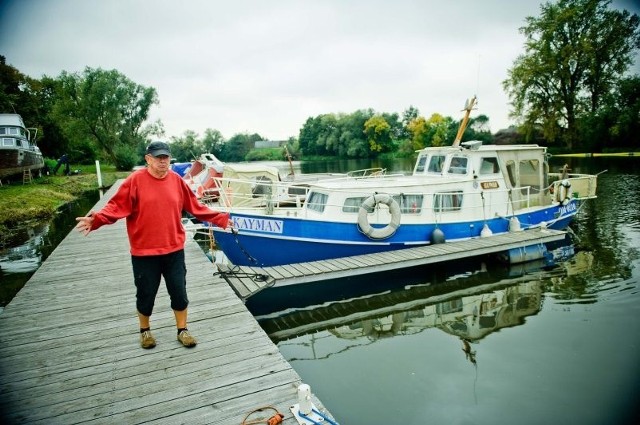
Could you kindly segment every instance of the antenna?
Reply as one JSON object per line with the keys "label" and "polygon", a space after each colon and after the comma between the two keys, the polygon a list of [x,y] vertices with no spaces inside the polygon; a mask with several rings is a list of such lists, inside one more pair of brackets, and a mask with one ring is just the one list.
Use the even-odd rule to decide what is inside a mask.
{"label": "antenna", "polygon": [[475,93],[478,94],[479,92],[479,87],[480,69],[480,62],[481,56],[479,53],[478,55],[477,74],[476,89]]}

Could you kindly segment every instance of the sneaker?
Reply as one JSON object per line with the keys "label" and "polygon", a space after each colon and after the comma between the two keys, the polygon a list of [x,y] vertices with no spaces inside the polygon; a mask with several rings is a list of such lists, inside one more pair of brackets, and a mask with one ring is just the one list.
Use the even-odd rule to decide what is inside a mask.
{"label": "sneaker", "polygon": [[140,334],[141,346],[144,349],[148,349],[152,348],[156,346],[156,341],[150,331],[145,331]]}
{"label": "sneaker", "polygon": [[183,331],[182,331],[177,335],[177,339],[183,346],[188,347],[192,347],[196,346],[197,342],[195,338],[186,330],[185,330]]}

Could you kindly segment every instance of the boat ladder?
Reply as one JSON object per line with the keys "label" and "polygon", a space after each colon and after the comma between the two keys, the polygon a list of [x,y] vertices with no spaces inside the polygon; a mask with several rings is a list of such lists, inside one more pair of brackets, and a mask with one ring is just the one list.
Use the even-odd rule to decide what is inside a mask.
{"label": "boat ladder", "polygon": [[32,182],[33,179],[32,174],[30,169],[27,169],[23,170],[23,184],[27,184]]}

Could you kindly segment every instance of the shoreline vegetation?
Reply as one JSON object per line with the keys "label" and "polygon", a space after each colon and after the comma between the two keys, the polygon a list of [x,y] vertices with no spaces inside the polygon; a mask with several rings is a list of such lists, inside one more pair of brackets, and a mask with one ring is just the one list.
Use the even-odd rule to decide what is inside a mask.
{"label": "shoreline vegetation", "polygon": [[[83,196],[85,193],[99,190],[95,165],[82,165],[74,168],[75,174],[68,176],[61,175],[60,170],[56,176],[51,175],[34,178],[32,182],[24,184],[21,179],[15,179],[9,184],[4,183],[0,188],[0,248],[5,248],[17,232],[26,227],[33,226],[53,218],[61,208]],[[108,188],[118,180],[127,177],[131,172],[117,171],[114,166],[101,165],[101,172],[103,188]]]}

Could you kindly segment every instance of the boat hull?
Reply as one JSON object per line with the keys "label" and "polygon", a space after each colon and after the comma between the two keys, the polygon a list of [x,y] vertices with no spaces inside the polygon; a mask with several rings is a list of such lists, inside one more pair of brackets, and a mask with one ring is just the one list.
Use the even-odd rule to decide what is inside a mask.
{"label": "boat hull", "polygon": [[25,149],[0,149],[0,178],[20,174],[27,170],[38,171],[44,167],[44,161],[42,155],[38,152],[32,151]]}
{"label": "boat hull", "polygon": [[[331,259],[366,254],[377,253],[428,245],[436,228],[443,232],[445,241],[452,243],[456,241],[479,237],[486,224],[493,234],[509,232],[509,218],[501,217],[485,220],[450,223],[401,224],[393,236],[381,241],[372,240],[358,230],[357,223],[341,223],[309,220],[292,217],[264,216],[245,214],[232,214],[231,218],[237,233],[217,228],[213,229],[216,243],[232,264],[238,265],[263,267]],[[578,200],[573,200],[566,205],[556,205],[516,215],[520,224],[523,229],[544,225],[557,230],[565,229],[578,211]]]}

